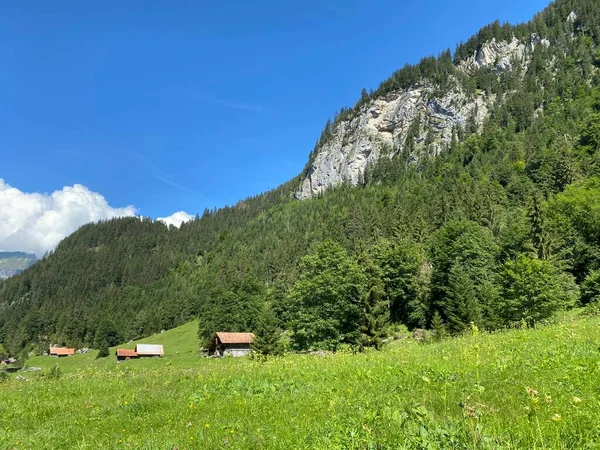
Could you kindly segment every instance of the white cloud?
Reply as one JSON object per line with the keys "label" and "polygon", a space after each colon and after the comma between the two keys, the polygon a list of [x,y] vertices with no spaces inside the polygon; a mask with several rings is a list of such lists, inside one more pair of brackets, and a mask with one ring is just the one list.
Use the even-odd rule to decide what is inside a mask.
{"label": "white cloud", "polygon": [[167,217],[157,219],[158,221],[162,221],[164,223],[168,226],[173,225],[179,228],[183,222],[188,222],[195,217],[183,211],[179,211]]}
{"label": "white cloud", "polygon": [[25,193],[7,184],[0,177],[0,250],[31,252],[41,256],[47,251],[53,249],[65,237],[86,223],[111,218],[135,215],[136,209],[132,206],[121,208],[112,208],[101,194],[90,191],[87,187],[77,184],[65,187],[50,194],[30,193]]}

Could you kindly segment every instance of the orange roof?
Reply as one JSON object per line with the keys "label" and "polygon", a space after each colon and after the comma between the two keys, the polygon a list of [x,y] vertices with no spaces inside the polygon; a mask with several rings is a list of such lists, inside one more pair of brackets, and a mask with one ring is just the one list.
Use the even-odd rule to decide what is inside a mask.
{"label": "orange roof", "polygon": [[221,343],[226,344],[251,344],[255,336],[253,333],[237,333],[221,332],[217,332],[216,335]]}
{"label": "orange roof", "polygon": [[127,357],[137,357],[138,355],[134,350],[124,349],[117,349],[116,354],[118,355],[116,356]]}
{"label": "orange roof", "polygon": [[61,356],[70,355],[74,355],[76,349],[72,348],[52,347],[50,347],[49,350],[50,355],[56,355]]}

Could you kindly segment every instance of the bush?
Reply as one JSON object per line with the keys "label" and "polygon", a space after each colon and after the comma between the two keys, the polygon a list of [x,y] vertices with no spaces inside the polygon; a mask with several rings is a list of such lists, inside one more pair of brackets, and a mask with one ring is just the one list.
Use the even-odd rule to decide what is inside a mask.
{"label": "bush", "polygon": [[49,380],[56,380],[60,379],[62,374],[61,371],[60,367],[57,365],[55,365],[46,373],[44,377]]}
{"label": "bush", "polygon": [[512,324],[524,321],[528,327],[534,327],[538,323],[549,318],[557,311],[571,307],[575,304],[577,297],[577,287],[572,276],[562,272],[549,261],[531,257],[521,254],[515,260],[506,263],[501,278],[503,287],[499,313],[503,317],[507,324]]}
{"label": "bush", "polygon": [[584,305],[589,303],[596,302],[600,299],[600,270],[596,270],[591,272],[585,279],[581,287],[581,301]]}

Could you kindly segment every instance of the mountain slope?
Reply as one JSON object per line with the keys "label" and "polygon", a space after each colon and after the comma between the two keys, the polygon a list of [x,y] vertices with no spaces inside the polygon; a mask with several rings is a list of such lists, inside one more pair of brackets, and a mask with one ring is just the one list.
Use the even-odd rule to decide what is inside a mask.
{"label": "mountain slope", "polygon": [[22,252],[0,252],[0,279],[4,279],[18,274],[32,265],[37,259],[35,255]]}
{"label": "mountain slope", "polygon": [[[60,243],[56,250],[24,273],[0,283],[0,342],[14,354],[24,350],[43,351],[49,344],[94,345],[98,328],[110,329],[115,342],[138,338],[200,317],[200,332],[203,339],[215,330],[247,331],[255,328],[259,311],[267,304],[273,308],[282,326],[293,332],[309,301],[290,294],[294,292],[318,292],[307,279],[306,268],[323,254],[322,248],[334,249],[345,267],[361,267],[355,299],[364,313],[347,336],[351,345],[375,342],[389,322],[413,327],[432,326],[437,316],[451,332],[459,332],[472,321],[493,329],[536,318],[520,316],[507,300],[528,297],[533,273],[547,278],[549,286],[563,286],[568,296],[557,298],[544,291],[538,295],[558,309],[572,306],[578,294],[574,279],[592,302],[600,265],[599,227],[600,109],[598,44],[600,35],[600,3],[589,0],[562,0],[550,6],[530,23],[516,26],[493,24],[455,50],[398,71],[372,94],[365,93],[354,109],[345,110],[326,127],[305,171],[299,177],[272,191],[217,211],[208,211],[176,230],[147,219],[128,218],[86,225]],[[518,296],[506,281],[516,271],[527,295]],[[299,189],[320,172],[323,183],[310,181],[304,196]],[[311,311],[316,319],[329,318],[331,310]],[[371,146],[373,155],[358,157],[362,145]],[[340,298],[335,291],[318,308]],[[293,287],[308,282],[304,291]],[[304,324],[320,326],[319,319]],[[346,177],[353,183],[338,183]]]}
{"label": "mountain slope", "polygon": [[[498,78],[516,78],[522,80],[534,60],[536,65],[543,59],[548,71],[556,70],[555,59],[548,50],[552,42],[548,27],[562,26],[574,35],[582,25],[575,11],[568,8],[577,8],[577,2],[558,2],[526,26],[514,28],[496,23],[485,28],[467,44],[458,47],[453,63],[449,50],[436,58],[425,58],[415,67],[409,66],[397,72],[376,91],[368,95],[365,91],[356,106],[337,115],[332,125],[328,123],[322,139],[317,146],[296,195],[300,199],[306,199],[344,181],[356,184],[361,180],[365,171],[382,157],[391,158],[400,153],[417,163],[423,154],[436,155],[448,149],[455,135],[464,129],[480,130],[493,108],[505,101],[505,96],[514,85],[497,89]],[[535,107],[543,110],[543,102],[538,102]],[[463,58],[456,58],[461,54],[468,54]]]}

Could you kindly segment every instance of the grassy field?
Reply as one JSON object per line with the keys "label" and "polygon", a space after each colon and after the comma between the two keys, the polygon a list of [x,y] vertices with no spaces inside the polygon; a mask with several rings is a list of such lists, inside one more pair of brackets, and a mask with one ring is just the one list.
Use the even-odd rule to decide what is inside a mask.
{"label": "grassy field", "polygon": [[[339,354],[324,356],[292,355],[262,363],[248,359],[209,359],[198,357],[195,322],[144,340],[164,344],[167,355],[161,359],[132,360],[117,365],[113,356],[95,361],[95,354],[73,356],[58,361],[40,357],[30,359],[26,365],[44,368],[42,373],[25,372],[26,382],[12,378],[0,384],[0,449],[81,449],[85,448],[200,449],[222,448],[245,449],[395,449],[400,448],[553,449],[600,448],[600,318],[570,314],[556,324],[535,330],[518,330],[490,335],[477,333],[435,344],[419,344],[411,339],[393,342],[383,351],[355,355]],[[60,373],[50,376],[53,364],[59,364]]]}

